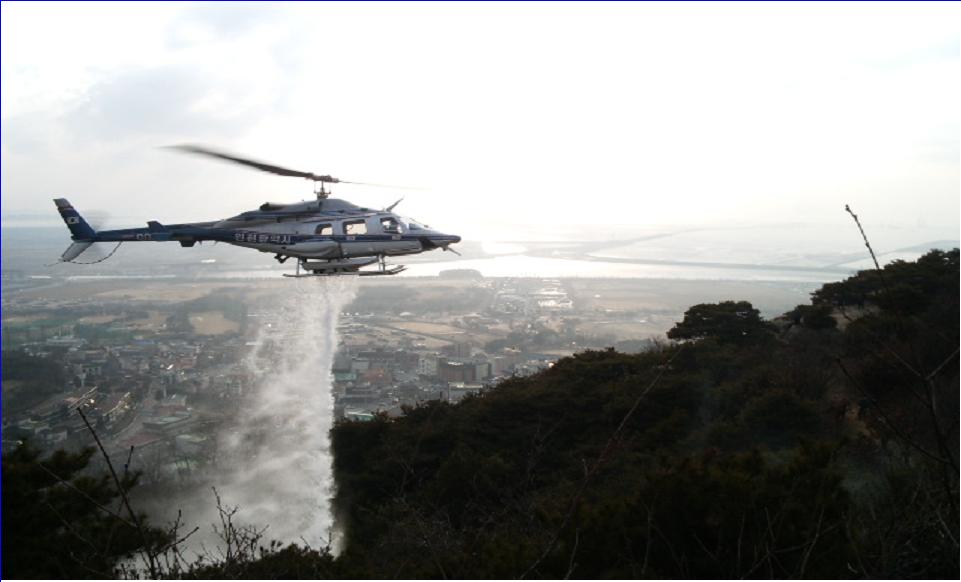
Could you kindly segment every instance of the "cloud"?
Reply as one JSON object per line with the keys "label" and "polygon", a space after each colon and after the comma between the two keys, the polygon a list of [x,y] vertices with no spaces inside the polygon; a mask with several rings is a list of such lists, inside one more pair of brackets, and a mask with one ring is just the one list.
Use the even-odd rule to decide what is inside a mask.
{"label": "cloud", "polygon": [[271,4],[240,3],[242,4],[213,2],[190,5],[182,12],[177,14],[170,24],[168,30],[167,41],[170,48],[175,50],[199,43],[205,43],[215,39],[220,40],[235,40],[251,34],[256,28],[270,25],[282,17],[283,11]]}
{"label": "cloud", "polygon": [[166,66],[150,69],[129,71],[110,78],[92,87],[83,102],[63,116],[65,125],[80,141],[97,140],[107,141],[134,136],[156,139],[188,135],[225,137],[241,132],[237,117],[242,113],[252,117],[262,114],[265,110],[240,112],[234,117],[219,116],[204,110],[204,102],[223,87],[219,87],[200,71],[177,66]]}
{"label": "cloud", "polygon": [[3,135],[3,149],[5,154],[12,154],[24,156],[39,156],[49,154],[50,137],[55,135],[56,129],[55,124],[49,116],[35,112],[27,112],[1,120],[0,125],[0,131]]}

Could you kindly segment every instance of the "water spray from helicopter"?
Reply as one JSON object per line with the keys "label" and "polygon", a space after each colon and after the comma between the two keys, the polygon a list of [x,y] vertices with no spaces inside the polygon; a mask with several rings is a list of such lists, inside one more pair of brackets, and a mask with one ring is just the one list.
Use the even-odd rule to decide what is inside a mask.
{"label": "water spray from helicopter", "polygon": [[[263,538],[284,543],[298,543],[338,551],[339,538],[330,505],[334,492],[329,434],[333,422],[332,365],[338,344],[337,325],[340,311],[354,299],[357,280],[351,276],[291,281],[290,290],[274,311],[267,313],[242,367],[250,381],[239,415],[223,428],[218,441],[216,469],[208,478],[227,508],[238,508],[233,521],[240,527],[267,528]],[[216,502],[210,490],[201,488],[181,503],[190,508],[187,525],[202,528],[187,544],[198,556],[223,544],[211,527],[220,523]]]}
{"label": "water spray from helicopter", "polygon": [[299,541],[302,537],[312,544],[325,541],[334,527],[329,501],[334,494],[329,436],[333,420],[332,365],[337,346],[337,325],[339,313],[352,300],[356,290],[356,281],[352,278],[296,281],[270,327],[262,327],[257,344],[245,363],[249,374],[255,379],[254,388],[235,429],[223,439],[221,450],[227,464],[233,468],[224,481],[223,496],[227,502],[241,506],[244,518],[254,523],[270,524],[270,538],[285,542]]}

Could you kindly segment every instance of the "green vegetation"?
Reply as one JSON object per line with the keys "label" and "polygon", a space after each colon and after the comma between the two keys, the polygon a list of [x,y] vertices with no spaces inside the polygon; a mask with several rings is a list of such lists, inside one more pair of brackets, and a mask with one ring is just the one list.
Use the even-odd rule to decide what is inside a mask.
{"label": "green vegetation", "polygon": [[[109,476],[92,477],[83,473],[93,453],[93,448],[75,454],[58,451],[44,460],[32,447],[24,445],[3,456],[2,467],[3,553],[2,578],[55,579],[99,579],[117,577],[119,563],[146,547],[160,548],[166,543],[167,536],[158,529],[137,526],[131,517],[120,514],[123,510],[117,501],[119,494]],[[121,484],[125,491],[136,484],[137,475],[132,474],[122,477]]]}
{"label": "green vegetation", "polygon": [[[880,273],[867,271],[814,292],[813,302],[768,323],[747,301],[695,305],[668,335],[678,342],[630,355],[612,349],[579,353],[532,377],[511,379],[455,405],[435,401],[407,410],[402,418],[340,423],[332,430],[339,521],[347,531],[342,555],[297,546],[261,545],[249,531],[232,559],[169,572],[183,577],[485,578],[958,578],[958,414],[959,276],[958,251],[933,251],[914,263],[894,262]],[[80,547],[82,538],[61,527],[63,546]],[[4,491],[4,552],[8,556],[8,515]],[[30,571],[10,570],[4,560],[4,575],[27,576]],[[8,459],[4,457],[4,489],[8,488]],[[37,547],[54,552],[43,538]]]}
{"label": "green vegetation", "polygon": [[699,304],[688,309],[683,320],[670,330],[667,335],[670,339],[693,340],[712,338],[724,343],[745,344],[761,343],[770,338],[773,332],[773,326],[761,319],[759,311],[746,301],[727,301],[716,304]]}

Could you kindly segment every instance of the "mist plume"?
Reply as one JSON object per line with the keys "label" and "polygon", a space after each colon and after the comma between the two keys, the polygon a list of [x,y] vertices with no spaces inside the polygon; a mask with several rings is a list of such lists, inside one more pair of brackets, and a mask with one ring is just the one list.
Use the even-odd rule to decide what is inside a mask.
{"label": "mist plume", "polygon": [[[261,325],[256,344],[244,363],[253,381],[245,397],[245,404],[233,427],[222,435],[217,459],[223,473],[214,484],[227,506],[238,506],[237,521],[259,528],[266,526],[265,539],[308,544],[322,548],[329,540],[336,551],[337,542],[330,504],[334,491],[329,435],[333,420],[332,365],[338,343],[337,324],[340,312],[354,297],[357,282],[352,278],[311,279],[293,281],[275,316]],[[212,514],[206,523],[214,523],[218,520]]]}

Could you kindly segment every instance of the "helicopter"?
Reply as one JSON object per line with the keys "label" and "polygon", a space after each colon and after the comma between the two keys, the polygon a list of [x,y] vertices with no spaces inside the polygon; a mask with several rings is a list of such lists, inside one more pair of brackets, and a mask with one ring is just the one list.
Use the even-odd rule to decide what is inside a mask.
{"label": "helicopter", "polygon": [[[281,264],[293,257],[296,261],[295,274],[284,273],[286,277],[357,275],[364,276],[395,275],[407,269],[402,265],[387,266],[387,257],[417,254],[436,249],[458,253],[449,246],[461,241],[459,236],[439,232],[414,220],[397,215],[392,211],[403,199],[381,210],[357,206],[345,200],[331,198],[327,185],[340,183],[379,186],[375,184],[345,181],[331,176],[293,170],[195,145],[177,145],[171,149],[235,163],[277,175],[306,179],[320,185],[314,189],[315,200],[290,203],[264,203],[258,208],[218,221],[172,224],[149,221],[146,228],[134,228],[96,231],[64,197],[53,200],[71,235],[72,243],[61,256],[59,262],[73,262],[92,245],[99,242],[117,243],[108,258],[125,242],[179,242],[182,247],[190,247],[205,241],[221,242],[269,253]],[[372,270],[361,269],[375,264]]]}

